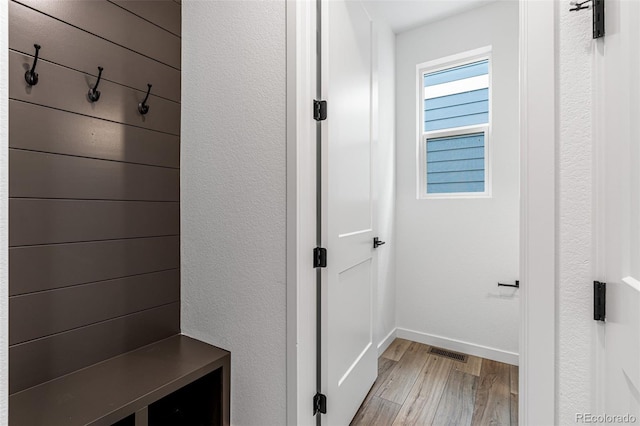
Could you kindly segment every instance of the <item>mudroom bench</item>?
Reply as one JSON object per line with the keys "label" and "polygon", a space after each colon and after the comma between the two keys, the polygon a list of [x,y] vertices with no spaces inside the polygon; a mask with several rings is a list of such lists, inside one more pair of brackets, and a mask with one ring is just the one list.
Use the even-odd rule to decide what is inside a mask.
{"label": "mudroom bench", "polygon": [[230,358],[229,352],[183,335],[176,335],[14,394],[9,397],[9,424],[17,426],[65,426],[88,425],[98,426],[215,425],[229,426]]}

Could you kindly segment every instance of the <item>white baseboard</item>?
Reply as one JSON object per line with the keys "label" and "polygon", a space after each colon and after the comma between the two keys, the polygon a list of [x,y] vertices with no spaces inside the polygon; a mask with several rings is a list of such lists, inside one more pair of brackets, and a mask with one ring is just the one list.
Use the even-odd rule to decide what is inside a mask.
{"label": "white baseboard", "polygon": [[[506,351],[489,347],[458,340],[397,327],[394,331],[396,337],[446,349],[480,357],[512,365],[519,365],[519,357],[518,353]],[[382,342],[386,343],[386,339]]]}
{"label": "white baseboard", "polygon": [[377,349],[378,353],[378,357],[386,350],[397,336],[396,337],[397,328],[395,328],[378,344]]}

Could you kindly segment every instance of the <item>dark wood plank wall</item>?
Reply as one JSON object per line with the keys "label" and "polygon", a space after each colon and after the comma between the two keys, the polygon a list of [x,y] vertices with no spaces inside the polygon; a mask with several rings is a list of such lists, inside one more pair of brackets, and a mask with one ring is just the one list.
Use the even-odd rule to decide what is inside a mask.
{"label": "dark wood plank wall", "polygon": [[[10,187],[9,294],[9,385],[11,394],[180,332],[180,221],[180,104],[181,8],[179,0],[86,0],[82,1],[22,0],[9,2],[9,118],[10,124],[9,169]],[[30,88],[23,77],[33,62],[34,42],[42,45],[36,69],[39,75],[39,83]],[[97,79],[98,66],[104,67],[98,101],[92,104],[86,95]],[[138,113],[138,103],[144,99],[148,83],[152,84],[148,115]]]}

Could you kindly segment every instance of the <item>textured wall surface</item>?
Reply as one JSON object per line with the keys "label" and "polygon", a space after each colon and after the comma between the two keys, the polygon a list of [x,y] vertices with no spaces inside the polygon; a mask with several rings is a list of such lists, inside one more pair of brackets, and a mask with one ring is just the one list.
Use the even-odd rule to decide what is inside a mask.
{"label": "textured wall surface", "polygon": [[558,3],[559,28],[558,41],[559,45],[558,80],[559,141],[558,146],[558,232],[557,349],[557,425],[575,424],[575,414],[579,412],[589,412],[593,410],[593,354],[595,341],[592,337],[594,323],[592,319],[592,183],[592,79],[594,42],[591,38],[591,13],[578,14],[568,11],[564,4]]}
{"label": "textured wall surface", "polygon": [[238,425],[285,425],[286,385],[286,298],[285,225],[286,221],[285,20],[285,1],[199,1],[183,3],[183,64],[181,182],[182,220],[182,333],[232,351],[232,423]]}
{"label": "textured wall surface", "polygon": [[1,2],[3,9],[0,13],[0,147],[0,424],[6,424],[8,420],[8,284],[8,84],[8,35],[7,6],[6,2]]}
{"label": "textured wall surface", "polygon": [[[517,290],[496,287],[497,281],[513,281],[518,279],[519,190],[518,61],[518,3],[499,1],[398,35],[396,39],[397,113],[397,292],[398,327],[433,336],[470,343],[477,348],[482,346],[501,351],[501,359],[517,362],[519,301]],[[493,185],[491,198],[469,199],[416,199],[416,64],[492,45],[492,125],[489,146]]]}

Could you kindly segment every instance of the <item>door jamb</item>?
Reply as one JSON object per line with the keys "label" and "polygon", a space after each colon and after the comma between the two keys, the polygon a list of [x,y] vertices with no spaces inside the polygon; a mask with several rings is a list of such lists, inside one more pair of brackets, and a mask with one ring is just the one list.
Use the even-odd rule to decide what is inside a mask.
{"label": "door jamb", "polygon": [[315,0],[286,0],[287,74],[287,130],[287,184],[287,257],[287,288],[286,292],[287,346],[286,374],[287,378],[287,425],[315,425],[312,400],[316,392],[316,271],[313,266],[312,252],[316,244],[316,124],[313,118],[313,102],[316,90],[316,4]]}
{"label": "door jamb", "polygon": [[557,20],[555,1],[520,0],[520,147],[521,165],[520,252],[521,301],[520,318],[520,344],[519,423],[523,425],[555,425],[556,411],[555,367],[556,349],[556,228],[556,129],[555,28]]}
{"label": "door jamb", "polygon": [[[556,207],[556,104],[555,86],[556,8],[553,1],[520,0],[520,150],[521,164],[520,255],[521,303],[519,408],[519,422],[523,425],[554,424],[556,416],[555,360],[556,356]],[[287,0],[287,239],[287,425],[311,425],[315,423],[312,413],[312,400],[315,390],[315,276],[311,255],[315,241],[315,123],[312,118],[312,102],[315,92],[315,0]]]}
{"label": "door jamb", "polygon": [[0,424],[8,424],[8,339],[8,285],[3,283],[8,283],[9,209],[8,163],[9,143],[8,135],[9,129],[8,111],[9,103],[9,96],[8,83],[9,79],[8,64],[8,23],[7,2],[2,2],[3,10],[0,14],[0,59],[0,197],[0,283],[2,283],[0,294],[0,349],[0,377],[4,378],[0,382]]}

